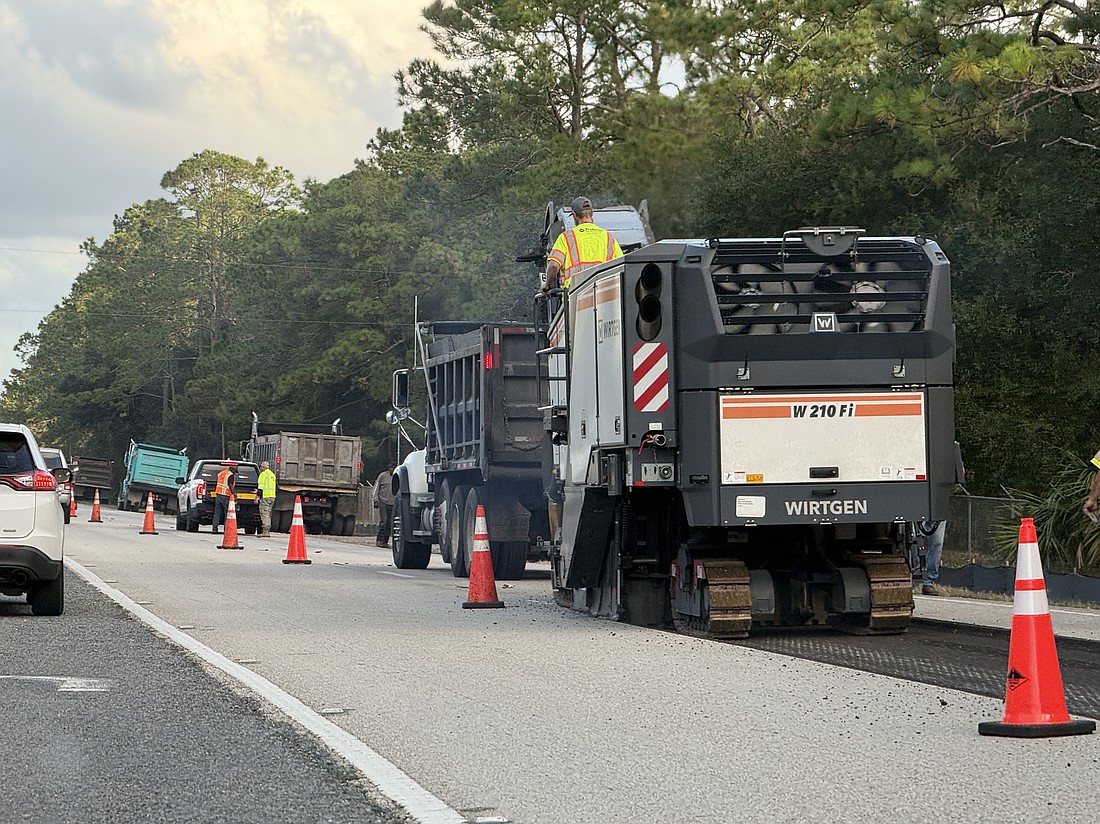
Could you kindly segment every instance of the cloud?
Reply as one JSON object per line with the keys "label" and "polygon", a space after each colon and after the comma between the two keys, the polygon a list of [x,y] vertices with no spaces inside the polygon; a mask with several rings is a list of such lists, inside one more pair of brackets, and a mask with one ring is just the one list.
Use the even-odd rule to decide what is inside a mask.
{"label": "cloud", "polygon": [[4,111],[5,147],[0,156],[0,246],[54,252],[0,252],[0,309],[18,303],[40,313],[0,313],[0,380],[15,362],[11,350],[21,333],[35,330],[39,319],[67,294],[86,261],[73,253],[88,236],[102,241],[111,230],[113,218],[134,203],[161,196],[160,178],[193,154],[207,148],[284,167],[300,179],[327,180],[351,170],[378,128],[400,126],[393,75],[416,57],[431,56],[430,40],[419,29],[421,4],[383,0],[105,0],[0,0],[0,111]]}

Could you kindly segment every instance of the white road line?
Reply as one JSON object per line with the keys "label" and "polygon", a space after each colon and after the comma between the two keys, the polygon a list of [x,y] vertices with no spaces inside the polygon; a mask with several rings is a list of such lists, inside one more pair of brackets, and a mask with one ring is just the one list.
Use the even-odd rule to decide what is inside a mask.
{"label": "white road line", "polygon": [[377,570],[381,574],[390,575],[395,577],[410,578],[416,578],[416,576],[391,571],[383,570]]}
{"label": "white road line", "polygon": [[57,684],[57,692],[104,692],[109,691],[111,683],[109,680],[92,678],[55,676],[28,676],[0,675],[0,680],[46,682]]}
{"label": "white road line", "polygon": [[317,737],[327,746],[354,766],[385,795],[403,807],[421,824],[467,824],[465,817],[419,785],[412,778],[360,740],[322,716],[271,682],[220,654],[148,611],[69,557],[64,560],[68,567],[156,631],[242,683]]}

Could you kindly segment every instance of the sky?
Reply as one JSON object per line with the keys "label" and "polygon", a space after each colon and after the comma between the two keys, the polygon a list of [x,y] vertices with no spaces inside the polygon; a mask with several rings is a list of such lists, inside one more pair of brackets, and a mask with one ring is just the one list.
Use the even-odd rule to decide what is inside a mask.
{"label": "sky", "polygon": [[208,149],[284,167],[300,181],[310,178],[324,182],[351,170],[378,128],[400,126],[393,75],[416,57],[433,57],[429,38],[418,29],[425,0],[0,0],[0,382],[20,363],[13,350],[22,334],[36,331],[39,323],[68,293],[87,262],[79,247],[90,237],[101,243],[111,232],[114,218],[133,204],[164,195],[158,181],[191,155]]}

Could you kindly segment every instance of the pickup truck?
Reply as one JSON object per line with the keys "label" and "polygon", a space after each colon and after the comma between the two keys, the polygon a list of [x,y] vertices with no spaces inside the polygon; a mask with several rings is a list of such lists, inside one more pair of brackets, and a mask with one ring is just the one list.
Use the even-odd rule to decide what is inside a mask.
{"label": "pickup truck", "polygon": [[215,494],[218,474],[225,468],[236,467],[237,473],[235,488],[235,509],[238,529],[250,535],[258,531],[259,519],[257,496],[258,468],[255,463],[215,459],[205,459],[194,462],[187,478],[178,478],[177,482],[181,484],[178,491],[178,513],[176,519],[176,529],[197,533],[200,525],[211,525],[215,506]]}

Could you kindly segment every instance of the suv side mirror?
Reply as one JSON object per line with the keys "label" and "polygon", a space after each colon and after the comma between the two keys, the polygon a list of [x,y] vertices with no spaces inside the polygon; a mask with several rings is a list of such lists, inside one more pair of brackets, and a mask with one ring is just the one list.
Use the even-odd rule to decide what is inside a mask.
{"label": "suv side mirror", "polygon": [[183,477],[177,477],[174,481],[178,484],[182,484],[186,482],[186,479]]}
{"label": "suv side mirror", "polygon": [[72,471],[69,469],[64,467],[61,467],[51,470],[51,473],[59,484],[64,483],[70,483],[72,480]]}
{"label": "suv side mirror", "polygon": [[409,369],[402,369],[394,372],[393,377],[392,405],[396,410],[409,409]]}

